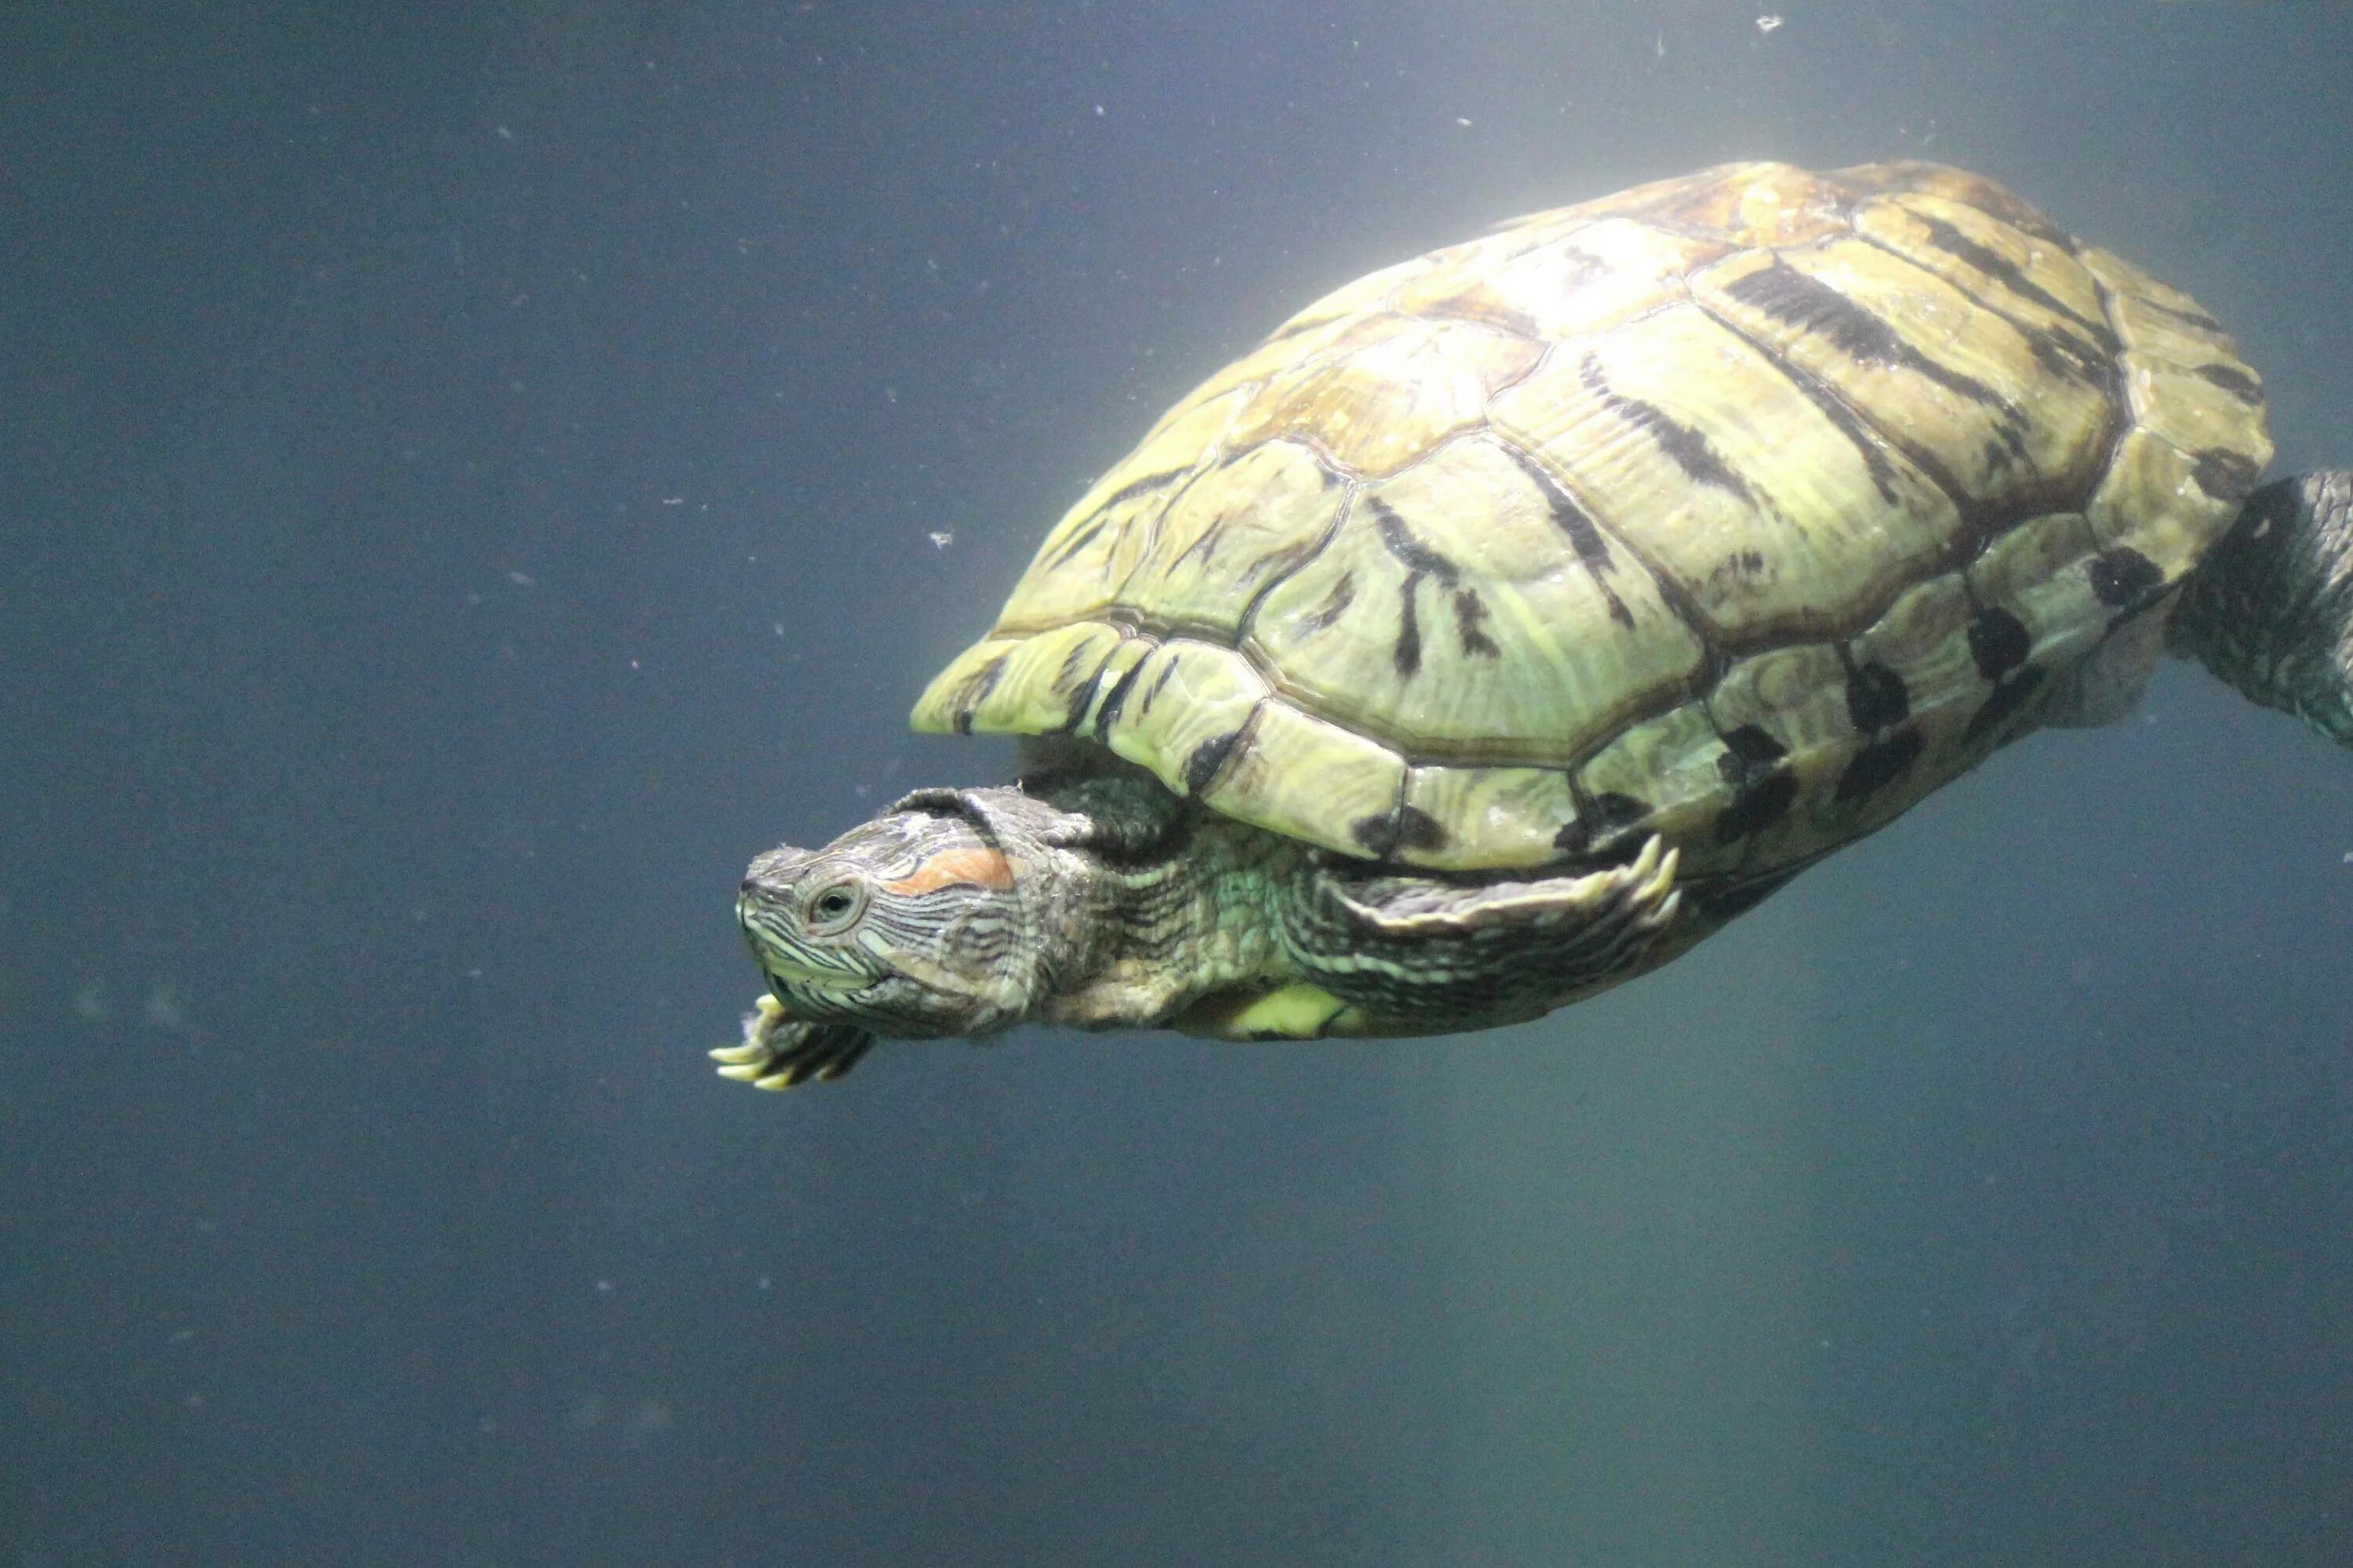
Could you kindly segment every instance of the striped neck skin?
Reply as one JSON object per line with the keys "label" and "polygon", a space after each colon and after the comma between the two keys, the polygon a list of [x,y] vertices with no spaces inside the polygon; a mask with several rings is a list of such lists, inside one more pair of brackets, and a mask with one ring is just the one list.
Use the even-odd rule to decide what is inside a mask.
{"label": "striped neck skin", "polygon": [[1097,942],[1095,961],[1039,1000],[1038,1018],[1082,1028],[1171,1027],[1200,999],[1234,988],[1278,985],[1297,977],[1279,935],[1286,912],[1299,898],[1298,885],[1308,858],[1299,842],[1206,812],[1191,814],[1147,856],[1091,856]]}
{"label": "striped neck skin", "polygon": [[2221,678],[2259,704],[2294,714],[2332,741],[2353,747],[2353,471],[2320,471],[2274,483],[2254,493],[2239,519],[2191,576],[2168,629],[2172,651],[2201,660]]}

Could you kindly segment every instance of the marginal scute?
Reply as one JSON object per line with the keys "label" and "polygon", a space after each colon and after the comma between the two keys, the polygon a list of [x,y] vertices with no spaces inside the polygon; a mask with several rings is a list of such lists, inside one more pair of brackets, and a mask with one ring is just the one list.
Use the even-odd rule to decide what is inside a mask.
{"label": "marginal scute", "polygon": [[1556,768],[1445,767],[1412,768],[1405,783],[1404,806],[1451,828],[1443,842],[1431,846],[1401,845],[1397,857],[1405,863],[1440,870],[1461,871],[1528,866],[1556,858],[1557,835],[1577,815],[1567,772]]}
{"label": "marginal scute", "polygon": [[2139,300],[2154,305],[2179,321],[2211,323],[2211,319],[2189,294],[2165,284],[2135,264],[2099,246],[2082,246],[2077,249],[2078,257],[2095,278],[2114,295]]}
{"label": "marginal scute", "polygon": [[[1931,578],[1901,595],[1883,616],[1853,640],[1846,660],[1804,672],[1822,686],[1789,694],[1797,718],[1781,721],[1792,742],[1788,764],[1799,785],[1787,815],[1745,844],[1740,863],[1759,869],[1789,863],[1883,823],[1946,779],[1967,722],[1983,702],[1988,685],[1969,655],[1968,631],[1971,608],[1960,572]],[[1900,718],[1887,704],[1874,715],[1884,722],[1866,735],[1854,732],[1852,696],[1860,672],[1880,673],[1861,684],[1899,683],[1904,697]]]}
{"label": "marginal scute", "polygon": [[1242,821],[1351,855],[1366,855],[1366,847],[1356,829],[1365,822],[1394,822],[1406,768],[1398,754],[1343,726],[1313,717],[1280,700],[1265,703],[1243,744],[1238,746],[1203,797],[1210,807]]}
{"label": "marginal scute", "polygon": [[2146,429],[2135,428],[2119,441],[2116,457],[2084,511],[2093,532],[2106,548],[2132,547],[2155,562],[2168,583],[2180,578],[2237,516],[2240,503],[2211,496],[2197,482],[2198,459]]}
{"label": "marginal scute", "polygon": [[2026,630],[2029,663],[2047,668],[2081,656],[2104,635],[2111,613],[2100,603],[2089,582],[2089,565],[2100,553],[2100,545],[2083,515],[2055,513],[2021,525],[1990,545],[1965,574],[1977,605],[2012,616]]}
{"label": "marginal scute", "polygon": [[919,733],[949,733],[970,727],[967,715],[1000,680],[1006,663],[1025,640],[1016,637],[992,637],[968,647],[933,679],[916,703],[911,715],[911,728]]}
{"label": "marginal scute", "polygon": [[1088,693],[1084,711],[1072,728],[1074,734],[1100,741],[1136,686],[1134,678],[1142,663],[1157,649],[1158,641],[1147,636],[1130,636],[1111,650]]}
{"label": "marginal scute", "polygon": [[[2259,379],[2198,305],[1981,177],[1923,163],[1820,174],[1754,163],[1718,168],[1525,217],[1331,292],[1186,397],[1054,528],[990,634],[943,671],[915,709],[918,727],[1069,735],[1134,760],[1222,813],[1350,855],[1455,872],[1607,860],[1662,833],[1697,887],[1761,889],[1884,821],[2038,722],[2113,711],[2155,657],[2168,596],[2229,524],[2271,457]],[[2094,651],[2105,704],[2084,701]]]}
{"label": "marginal scute", "polygon": [[2235,343],[2224,330],[2202,317],[2189,317],[2132,294],[2111,295],[2108,309],[2122,343],[2143,355],[2186,367],[2221,364],[2252,376],[2253,373],[2239,361]]}
{"label": "marginal scute", "polygon": [[1119,627],[1085,620],[1029,638],[993,638],[973,646],[936,676],[918,700],[910,725],[918,733],[962,732],[989,734],[1043,735],[1071,729],[1094,680],[1126,636]]}
{"label": "marginal scute", "polygon": [[1768,734],[1803,772],[1819,762],[1820,753],[1851,751],[1856,737],[1847,710],[1845,669],[1835,647],[1822,643],[1802,643],[1769,651],[1736,662],[1726,669],[1708,698],[1707,709],[1719,733],[1728,736],[1750,729]]}
{"label": "marginal scute", "polygon": [[1968,626],[1975,613],[1961,573],[1952,573],[1920,583],[1899,597],[1882,619],[1855,640],[1852,654],[1860,663],[1885,668],[1902,681],[1913,717],[1932,715],[1947,705],[1976,697],[1981,679],[1970,650]]}
{"label": "marginal scute", "polygon": [[1177,793],[1194,793],[1198,779],[1194,761],[1206,747],[1242,734],[1269,689],[1242,656],[1229,649],[1181,638],[1160,645],[1136,669],[1129,694],[1101,736],[1116,755],[1149,769]]}
{"label": "marginal scute", "polygon": [[1575,771],[1576,782],[1588,799],[1616,794],[1644,801],[1651,809],[1649,827],[1672,842],[1687,845],[1684,870],[1707,869],[1713,854],[1707,833],[1724,802],[1725,782],[1719,761],[1726,748],[1704,705],[1694,700],[1656,717],[1631,724]]}
{"label": "marginal scute", "polygon": [[2122,357],[2127,395],[2135,424],[2184,452],[2194,454],[2216,450],[2244,454],[2263,449],[2262,405],[2215,381],[2173,363],[2129,352]]}

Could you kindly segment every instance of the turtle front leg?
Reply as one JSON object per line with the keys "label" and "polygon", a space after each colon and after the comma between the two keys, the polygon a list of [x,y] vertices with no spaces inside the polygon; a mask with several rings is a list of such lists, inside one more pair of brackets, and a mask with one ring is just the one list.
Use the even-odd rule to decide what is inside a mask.
{"label": "turtle front leg", "polygon": [[1282,938],[1298,978],[1288,984],[1205,998],[1176,1022],[1187,1032],[1245,1039],[1451,1033],[1530,1019],[1641,972],[1678,915],[1674,853],[1655,835],[1632,862],[1587,873],[1479,881],[1377,872],[1332,859],[1303,866]]}
{"label": "turtle front leg", "polygon": [[721,1065],[719,1075],[763,1089],[782,1090],[812,1081],[829,1081],[846,1075],[875,1044],[875,1035],[853,1024],[813,1023],[791,1019],[774,995],[763,993],[744,1019],[742,1044],[712,1049],[708,1054]]}

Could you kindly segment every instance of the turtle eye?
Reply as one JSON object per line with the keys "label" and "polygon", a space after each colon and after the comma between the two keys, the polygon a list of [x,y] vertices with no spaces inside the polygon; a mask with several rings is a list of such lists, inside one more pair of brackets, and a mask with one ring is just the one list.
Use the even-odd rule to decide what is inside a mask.
{"label": "turtle eye", "polygon": [[807,919],[812,933],[831,934],[847,927],[863,912],[866,901],[862,885],[852,881],[834,884],[816,895],[807,906]]}

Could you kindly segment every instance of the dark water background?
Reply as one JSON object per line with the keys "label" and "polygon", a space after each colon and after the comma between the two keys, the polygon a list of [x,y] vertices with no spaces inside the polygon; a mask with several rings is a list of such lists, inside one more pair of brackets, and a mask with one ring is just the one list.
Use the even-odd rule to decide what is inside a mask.
{"label": "dark water background", "polygon": [[1509,215],[1733,157],[1936,156],[1987,171],[2200,296],[2269,377],[2284,468],[2353,461],[2353,19],[2341,5],[1993,4],[857,5],[15,5],[0,27],[0,1564],[2346,1563],[2353,1553],[2353,759],[2175,666],[2126,726],[2029,741],[1665,972],[1536,1025],[1466,1042],[1250,1048],[1028,1031],[993,1046],[889,1049],[840,1086],[774,1098],[709,1074],[756,982],[729,919],[742,863],[775,839],[821,840],[906,786],[995,777],[1001,749],[901,733],[922,680],[983,625],[1047,523],[1187,384],[1326,286]]}

